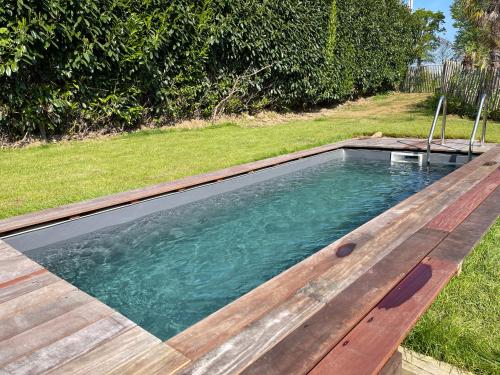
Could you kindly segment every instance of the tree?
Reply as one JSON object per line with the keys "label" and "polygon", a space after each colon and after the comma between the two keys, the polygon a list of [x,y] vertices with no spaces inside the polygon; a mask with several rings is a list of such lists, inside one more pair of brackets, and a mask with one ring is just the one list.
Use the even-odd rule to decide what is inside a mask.
{"label": "tree", "polygon": [[483,67],[488,64],[496,68],[500,68],[500,0],[455,0],[451,8],[453,17],[456,21],[454,25],[458,30],[455,42],[455,48],[464,54],[464,60],[474,65]]}
{"label": "tree", "polygon": [[445,15],[441,12],[435,12],[424,9],[418,9],[412,14],[413,26],[414,50],[414,55],[417,65],[421,65],[422,62],[427,61],[433,62],[435,57],[433,53],[440,45],[439,37],[438,34],[445,31],[445,28],[441,25],[444,23]]}
{"label": "tree", "polygon": [[452,43],[447,40],[443,38],[438,38],[439,43],[439,47],[437,49],[435,53],[435,58],[436,62],[443,64],[444,64],[445,61],[450,60],[454,60],[457,56],[453,48],[453,43]]}

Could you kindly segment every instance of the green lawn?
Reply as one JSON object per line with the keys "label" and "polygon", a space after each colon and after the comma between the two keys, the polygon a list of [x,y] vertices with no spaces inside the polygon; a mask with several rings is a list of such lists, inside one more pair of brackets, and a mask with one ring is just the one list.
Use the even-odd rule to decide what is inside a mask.
{"label": "green lawn", "polygon": [[[143,131],[98,140],[78,141],[17,149],[5,149],[0,151],[0,219],[7,217],[167,181],[187,176],[341,140],[361,135],[371,135],[379,130],[388,136],[426,136],[432,120],[432,113],[417,105],[425,100],[426,95],[418,94],[383,95],[337,109],[315,117],[273,125],[258,125],[254,122],[245,120],[238,123],[224,123],[197,129],[174,129]],[[449,116],[447,137],[469,138],[472,120]],[[490,123],[487,140],[500,142],[500,127],[498,123]]]}
{"label": "green lawn", "polygon": [[422,317],[405,342],[405,346],[419,352],[478,374],[500,374],[500,236],[500,219],[466,260],[461,274],[452,280],[434,302],[428,312]]}
{"label": "green lawn", "polygon": [[[422,105],[427,96],[422,94],[393,94],[379,96],[315,115],[277,124],[263,124],[253,120],[244,120],[193,129],[174,129],[143,131],[96,140],[78,141],[15,149],[0,150],[0,219],[46,208],[97,197],[264,158],[308,148],[361,135],[370,135],[379,131],[388,136],[426,137],[434,114]],[[480,373],[500,374],[499,295],[499,268],[500,223],[496,224],[465,264],[463,273],[448,286],[411,334],[405,345],[418,351]],[[448,120],[447,138],[469,138],[473,120],[450,116]],[[500,123],[489,122],[487,141],[500,143]]]}

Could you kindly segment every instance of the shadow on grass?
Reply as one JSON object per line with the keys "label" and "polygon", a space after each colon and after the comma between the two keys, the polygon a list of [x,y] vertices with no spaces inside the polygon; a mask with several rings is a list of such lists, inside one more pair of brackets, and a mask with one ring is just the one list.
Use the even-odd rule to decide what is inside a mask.
{"label": "shadow on grass", "polygon": [[434,115],[435,111],[439,98],[439,96],[435,95],[431,95],[413,104],[409,107],[409,113],[415,114],[426,115]]}

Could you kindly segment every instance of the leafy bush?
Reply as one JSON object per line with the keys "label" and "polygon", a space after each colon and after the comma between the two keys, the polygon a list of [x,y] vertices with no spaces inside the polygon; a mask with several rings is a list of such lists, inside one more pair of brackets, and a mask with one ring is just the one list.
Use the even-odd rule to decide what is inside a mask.
{"label": "leafy bush", "polygon": [[238,0],[62,0],[4,0],[0,12],[0,131],[16,138],[26,133],[48,132],[53,133],[76,132],[114,127],[122,129],[137,127],[141,122],[153,120],[164,123],[180,118],[268,108],[294,108],[341,101],[353,96],[370,94],[393,87],[398,84],[411,57],[412,16],[398,0],[376,0],[368,3],[360,0],[266,0],[261,2]]}
{"label": "leafy bush", "polygon": [[[468,117],[472,119],[476,118],[478,109],[478,105],[471,105],[466,103],[459,97],[452,96],[447,94],[446,96],[447,100],[447,113],[454,114],[464,117]],[[439,100],[442,94],[438,92],[431,97],[426,101],[425,106],[431,111],[435,111]],[[491,110],[490,106],[488,113],[488,118],[493,120],[500,121],[500,110]]]}

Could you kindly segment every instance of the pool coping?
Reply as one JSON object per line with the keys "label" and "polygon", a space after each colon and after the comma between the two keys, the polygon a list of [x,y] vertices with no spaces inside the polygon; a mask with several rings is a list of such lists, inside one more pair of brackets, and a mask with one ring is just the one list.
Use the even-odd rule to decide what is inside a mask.
{"label": "pool coping", "polygon": [[[107,209],[135,203],[140,201],[218,181],[282,164],[288,162],[336,150],[342,148],[352,148],[411,151],[425,151],[426,144],[424,140],[413,138],[390,138],[386,137],[378,138],[359,137],[309,149],[243,164],[207,173],[187,177],[168,182],[93,199],[12,217],[0,220],[0,237],[22,229],[44,225],[63,220],[67,220],[94,213]],[[467,154],[468,148],[466,141],[458,140],[449,140],[445,146],[438,143],[433,143],[431,152]],[[491,143],[484,146],[475,146],[473,150],[476,155],[480,154],[491,148]]]}
{"label": "pool coping", "polygon": [[[164,344],[119,314],[94,299],[87,302],[96,305],[95,324],[107,318],[116,334],[70,358],[62,359],[55,368],[65,370],[88,366],[89,361],[111,362],[104,360],[116,351],[125,352],[117,347],[119,342],[127,333],[132,341],[140,337],[145,344],[140,349],[128,348],[127,360],[123,359],[113,369],[136,369],[153,364],[164,373],[228,373],[245,371],[309,319],[338,297],[342,291],[389,255],[400,245],[430,221],[497,170],[500,159],[500,147],[490,144],[483,149],[476,148],[476,153],[486,152],[481,156],[392,208],[300,263],[289,269],[169,340]],[[128,203],[230,177],[341,148],[359,148],[422,151],[426,142],[416,139],[372,138],[358,138],[333,144],[187,178],[164,184],[10,219],[0,221],[0,234],[92,212],[104,208]],[[0,317],[4,306],[2,295],[10,295],[10,307],[17,297],[25,298],[38,290],[57,284],[68,289],[65,293],[83,293],[67,286],[65,281],[59,279],[0,240],[0,262],[4,262],[4,267],[0,264]],[[447,146],[433,145],[433,152],[447,152],[466,153],[466,141],[449,141]],[[30,354],[13,356],[9,363],[26,364],[26,358],[36,362],[33,355],[59,343],[64,338],[49,343],[44,347],[34,348]],[[356,244],[356,250],[344,258],[335,255],[348,244]],[[338,279],[338,272],[348,272],[352,275],[343,280]],[[481,202],[474,207],[468,207],[471,213]],[[50,292],[65,294],[57,289]],[[408,273],[413,266],[408,264]]]}

